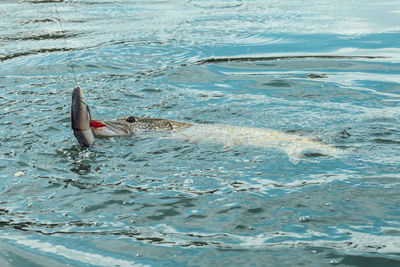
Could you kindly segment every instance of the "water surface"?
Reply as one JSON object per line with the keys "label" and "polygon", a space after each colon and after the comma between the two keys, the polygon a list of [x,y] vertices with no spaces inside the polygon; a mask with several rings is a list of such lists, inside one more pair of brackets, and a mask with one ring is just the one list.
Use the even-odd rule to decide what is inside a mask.
{"label": "water surface", "polygon": [[[1,1],[0,6],[0,133],[0,266],[219,266],[228,264],[234,266],[398,266],[400,262],[400,213],[399,209],[400,117],[400,46],[399,7],[397,1],[247,1],[31,1]],[[227,146],[212,142],[182,142],[156,135],[121,138],[99,139],[93,149],[81,149],[71,132],[69,112],[72,90],[75,85],[67,51],[71,57],[78,83],[85,91],[94,118],[111,119],[128,115],[165,118],[194,123],[215,124],[272,129],[321,141],[341,151],[340,156],[324,156],[313,151],[292,158],[279,147]],[[60,29],[56,7],[61,19]]]}

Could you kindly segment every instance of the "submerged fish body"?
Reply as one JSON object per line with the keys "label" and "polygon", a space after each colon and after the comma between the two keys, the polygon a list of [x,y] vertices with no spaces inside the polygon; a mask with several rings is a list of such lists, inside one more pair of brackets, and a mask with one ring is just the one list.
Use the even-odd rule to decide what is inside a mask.
{"label": "submerged fish body", "polygon": [[114,136],[133,136],[147,133],[164,132],[170,133],[162,136],[181,142],[198,143],[208,142],[220,144],[226,147],[231,147],[239,145],[256,147],[261,148],[276,148],[282,150],[291,158],[298,158],[306,152],[310,155],[327,155],[335,157],[339,154],[336,148],[300,135],[292,134],[270,129],[213,124],[194,124],[165,119],[149,118],[141,118],[132,116],[128,116],[112,121],[105,122],[95,121],[92,125],[93,132],[99,137],[105,136],[109,137]]}
{"label": "submerged fish body", "polygon": [[258,148],[275,148],[283,151],[292,159],[297,159],[303,157],[304,155],[313,156],[328,156],[337,157],[340,151],[336,148],[330,145],[299,135],[287,133],[281,131],[263,128],[247,127],[213,124],[196,124],[191,127],[171,134],[174,140],[192,143],[197,143],[210,142],[222,145],[226,147],[243,146],[250,146]]}

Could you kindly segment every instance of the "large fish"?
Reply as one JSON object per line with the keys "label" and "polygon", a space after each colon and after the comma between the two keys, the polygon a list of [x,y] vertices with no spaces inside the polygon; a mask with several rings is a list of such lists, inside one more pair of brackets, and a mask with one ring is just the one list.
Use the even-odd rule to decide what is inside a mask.
{"label": "large fish", "polygon": [[[214,124],[195,124],[166,119],[150,118],[144,118],[132,116],[127,116],[111,121],[91,120],[89,110],[84,99],[82,90],[79,87],[74,89],[71,113],[72,123],[75,135],[81,145],[86,146],[90,146],[94,144],[93,132],[96,137],[135,136],[147,133],[162,132],[169,133],[161,136],[180,141],[192,143],[211,142],[220,144],[226,147],[230,147],[240,145],[267,148],[277,148],[284,151],[291,159],[304,155],[310,155],[314,156],[323,155],[329,155],[335,157],[338,155],[338,150],[334,147],[312,139],[303,136],[270,129],[249,127],[244,127]],[[74,107],[74,97],[81,100],[76,102]],[[74,125],[79,125],[75,129]]]}

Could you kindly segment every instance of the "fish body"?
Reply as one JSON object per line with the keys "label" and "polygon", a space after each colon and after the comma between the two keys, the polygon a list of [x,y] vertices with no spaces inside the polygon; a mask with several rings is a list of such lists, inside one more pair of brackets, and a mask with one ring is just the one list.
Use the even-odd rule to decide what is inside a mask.
{"label": "fish body", "polygon": [[312,139],[302,135],[294,134],[266,128],[249,127],[235,126],[219,124],[194,124],[193,126],[173,133],[171,136],[174,140],[192,143],[213,143],[223,145],[224,147],[231,148],[235,146],[248,146],[258,148],[272,148],[281,150],[287,154],[290,159],[297,159],[305,156],[328,156],[337,157],[341,152],[335,147],[317,140]]}
{"label": "fish body", "polygon": [[261,148],[277,148],[283,151],[292,159],[298,158],[305,154],[317,156],[329,155],[335,157],[338,155],[338,150],[334,147],[312,139],[299,135],[287,133],[281,131],[263,128],[234,126],[217,124],[194,124],[165,119],[149,118],[143,118],[131,116],[126,116],[113,121],[92,121],[92,129],[96,136],[100,137],[123,136],[133,136],[148,133],[163,132],[170,133],[161,137],[172,139],[181,142],[196,143],[211,143],[220,144],[226,147],[231,147],[240,145]]}
{"label": "fish body", "polygon": [[90,112],[88,105],[86,104],[86,100],[82,89],[78,86],[76,86],[73,91],[72,95],[71,112],[71,127],[73,130],[74,134],[78,141],[80,145],[85,147],[89,147],[93,145],[95,140],[91,127],[90,123],[91,119]]}

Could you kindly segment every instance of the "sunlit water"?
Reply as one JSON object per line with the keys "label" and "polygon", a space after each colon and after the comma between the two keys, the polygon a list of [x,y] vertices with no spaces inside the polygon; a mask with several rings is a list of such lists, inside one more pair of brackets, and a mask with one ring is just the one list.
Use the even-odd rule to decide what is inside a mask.
{"label": "sunlit water", "polygon": [[[0,4],[0,257],[0,266],[142,266],[330,266],[400,266],[400,125],[400,30],[398,1],[147,1],[31,1],[0,1]],[[68,49],[78,82],[85,91],[94,118],[111,119],[128,115],[165,118],[202,124],[213,129],[219,125],[251,127],[248,134],[270,131],[314,141],[333,149],[336,153],[320,153],[296,143],[295,152],[285,143],[274,142],[259,146],[216,134],[207,139],[207,130],[186,132],[184,136],[145,135],[128,138],[99,139],[92,149],[80,148],[70,129],[69,111],[74,80],[69,64]],[[56,6],[61,17],[63,32],[58,22]]]}

